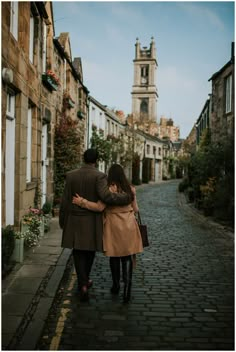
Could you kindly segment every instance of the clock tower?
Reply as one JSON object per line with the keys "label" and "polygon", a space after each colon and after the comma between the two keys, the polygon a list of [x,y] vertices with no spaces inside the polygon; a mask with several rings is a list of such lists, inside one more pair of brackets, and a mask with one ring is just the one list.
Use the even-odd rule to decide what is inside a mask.
{"label": "clock tower", "polygon": [[152,36],[149,49],[146,47],[141,48],[140,43],[138,37],[136,40],[135,48],[134,71],[134,83],[132,87],[132,114],[135,120],[140,123],[151,122],[157,122],[157,101],[158,95],[156,85],[156,72],[157,68],[156,51],[154,39]]}

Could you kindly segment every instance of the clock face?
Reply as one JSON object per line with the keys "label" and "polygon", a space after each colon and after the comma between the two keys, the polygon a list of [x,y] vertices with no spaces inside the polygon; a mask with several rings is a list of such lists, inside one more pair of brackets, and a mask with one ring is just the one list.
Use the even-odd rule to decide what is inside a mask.
{"label": "clock face", "polygon": [[147,83],[147,77],[141,77],[141,83]]}

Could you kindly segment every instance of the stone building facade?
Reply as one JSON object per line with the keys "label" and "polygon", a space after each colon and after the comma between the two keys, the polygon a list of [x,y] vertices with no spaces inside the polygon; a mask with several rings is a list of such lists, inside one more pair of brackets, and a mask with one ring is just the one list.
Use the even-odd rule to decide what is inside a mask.
{"label": "stone building facade", "polygon": [[55,127],[61,116],[63,108],[65,106],[65,113],[78,120],[78,127],[81,137],[81,156],[87,145],[85,129],[87,122],[87,97],[89,92],[83,83],[80,64],[76,70],[71,61],[71,54],[69,36],[62,34],[59,38],[55,38],[52,2],[2,2],[2,8],[2,222],[3,226],[10,224],[19,227],[21,218],[30,207],[37,206],[41,207],[46,200],[52,203],[54,192],[54,135]]}
{"label": "stone building facade", "polygon": [[234,64],[234,43],[232,43],[231,50],[231,58],[220,70],[213,74],[211,78],[209,79],[212,83],[211,108],[209,126],[210,124],[211,135],[212,141],[219,141],[229,136],[234,134],[235,120],[235,113],[234,109],[235,99],[235,93],[234,89],[235,85]]}
{"label": "stone building facade", "polygon": [[207,99],[201,112],[197,120],[195,125],[196,129],[196,146],[198,147],[200,143],[201,139],[205,132],[209,127],[210,116],[211,108],[211,95],[209,95],[208,99]]}
{"label": "stone building facade", "polygon": [[179,127],[174,125],[174,121],[171,118],[167,119],[167,118],[163,116],[160,118],[160,122],[158,126],[158,134],[159,138],[166,138],[172,141],[173,142],[178,141],[180,137],[180,132]]}

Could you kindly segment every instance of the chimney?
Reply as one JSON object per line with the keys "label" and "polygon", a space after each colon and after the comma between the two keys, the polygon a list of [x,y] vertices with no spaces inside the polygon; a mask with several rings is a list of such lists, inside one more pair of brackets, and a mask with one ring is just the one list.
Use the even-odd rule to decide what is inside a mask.
{"label": "chimney", "polygon": [[234,52],[234,42],[232,42],[231,45],[231,59],[234,63],[234,55],[235,57]]}

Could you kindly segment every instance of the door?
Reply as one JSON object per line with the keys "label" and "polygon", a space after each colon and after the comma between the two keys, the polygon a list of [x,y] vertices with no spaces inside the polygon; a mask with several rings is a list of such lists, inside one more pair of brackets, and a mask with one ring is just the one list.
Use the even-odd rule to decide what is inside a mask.
{"label": "door", "polygon": [[47,157],[47,124],[44,124],[42,128],[42,133],[41,150],[42,160],[41,165],[42,163],[41,170],[41,184],[42,189],[41,207],[46,202],[47,186],[47,166],[48,162]]}
{"label": "door", "polygon": [[6,205],[5,211],[6,217],[6,225],[14,225],[14,207],[15,209],[14,203],[15,199],[14,195],[15,191],[15,96],[8,94],[7,97],[7,102],[6,125],[6,142],[5,151],[6,155],[5,160],[5,195],[6,201],[5,205]]}
{"label": "door", "polygon": [[158,182],[159,180],[159,163],[156,159],[155,166],[155,182]]}

